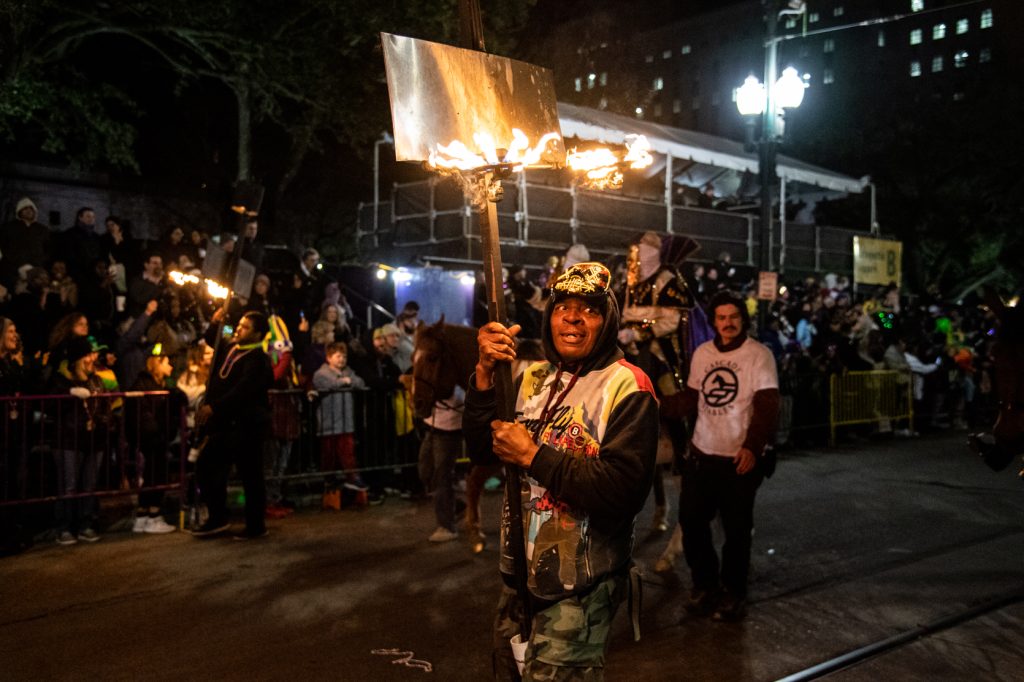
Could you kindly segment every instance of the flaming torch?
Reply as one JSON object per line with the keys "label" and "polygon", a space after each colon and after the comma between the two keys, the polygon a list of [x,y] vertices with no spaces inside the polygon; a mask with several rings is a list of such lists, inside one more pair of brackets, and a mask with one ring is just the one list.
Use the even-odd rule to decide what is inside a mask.
{"label": "flaming torch", "polygon": [[178,286],[195,285],[202,283],[206,285],[207,293],[212,300],[226,300],[232,293],[230,288],[208,278],[202,280],[197,276],[176,271],[169,271],[168,276],[169,280]]}
{"label": "flaming torch", "polygon": [[[471,33],[463,42],[477,49],[464,49],[385,33],[381,34],[392,112],[396,160],[422,162],[425,168],[455,178],[478,213],[490,321],[507,322],[502,282],[496,202],[503,197],[502,180],[530,168],[566,168],[577,174],[581,186],[603,188],[621,186],[624,169],[648,166],[653,161],[646,139],[636,136],[628,138],[625,153],[600,148],[566,154],[562,140],[551,72],[540,67],[484,53],[482,33],[477,12]],[[521,625],[523,642],[529,638],[531,623],[523,526],[520,505],[510,503],[521,495],[520,470],[508,464],[506,480],[509,543],[513,550],[517,589],[524,612]],[[510,363],[499,363],[494,378],[498,419],[514,422],[515,401]]]}

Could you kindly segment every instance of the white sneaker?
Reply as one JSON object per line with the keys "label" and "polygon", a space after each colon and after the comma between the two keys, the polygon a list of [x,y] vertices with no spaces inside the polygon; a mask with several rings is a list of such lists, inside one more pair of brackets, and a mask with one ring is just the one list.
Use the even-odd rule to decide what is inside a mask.
{"label": "white sneaker", "polygon": [[667,510],[666,506],[656,506],[652,522],[652,528],[659,532],[664,532],[668,530],[667,515]]}
{"label": "white sneaker", "polygon": [[147,525],[145,529],[145,533],[158,534],[164,534],[176,531],[176,527],[168,523],[161,517],[150,517]]}
{"label": "white sneaker", "polygon": [[448,542],[458,538],[457,532],[449,530],[443,527],[438,527],[428,538],[429,542],[439,543]]}
{"label": "white sneaker", "polygon": [[142,533],[147,532],[148,527],[150,522],[150,517],[142,515],[144,516],[136,516],[132,529],[132,533]]}

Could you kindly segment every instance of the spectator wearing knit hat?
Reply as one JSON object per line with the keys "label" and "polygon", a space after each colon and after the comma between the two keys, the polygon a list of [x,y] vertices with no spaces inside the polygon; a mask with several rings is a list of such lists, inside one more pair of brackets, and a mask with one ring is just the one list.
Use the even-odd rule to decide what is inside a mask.
{"label": "spectator wearing knit hat", "polygon": [[4,224],[0,232],[0,283],[11,289],[16,281],[18,268],[26,264],[41,266],[45,264],[49,256],[50,240],[50,233],[47,227],[38,221],[38,210],[34,202],[29,197],[22,197],[15,206],[15,218]]}
{"label": "spectator wearing knit hat", "polygon": [[[98,394],[105,393],[104,381],[94,372],[97,355],[87,337],[77,336],[70,340],[67,346],[66,359],[52,378],[50,391],[55,394],[70,394],[75,398],[56,401],[55,408],[58,412],[54,417],[60,431],[57,449],[53,452],[58,486],[58,494],[62,496],[94,492],[97,485],[99,468],[107,447],[114,437],[116,416],[112,409],[112,399]],[[99,503],[95,496],[60,498],[56,506],[56,518],[58,525],[57,542],[62,545],[74,544],[79,541],[95,542],[99,537],[94,528]]]}

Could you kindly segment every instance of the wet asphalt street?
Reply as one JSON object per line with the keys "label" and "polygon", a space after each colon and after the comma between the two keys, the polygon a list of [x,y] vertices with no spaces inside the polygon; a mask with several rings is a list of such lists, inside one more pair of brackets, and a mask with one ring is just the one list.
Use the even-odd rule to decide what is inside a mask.
{"label": "wet asphalt street", "polygon": [[[270,537],[245,543],[224,539],[200,541],[185,534],[133,537],[122,522],[111,527],[100,542],[64,548],[47,541],[18,556],[0,560],[0,678],[12,680],[76,679],[488,680],[491,619],[498,587],[494,546],[499,495],[485,498],[485,526],[490,532],[490,549],[474,556],[462,540],[437,546],[425,541],[434,527],[431,505],[394,499],[364,511],[323,512],[308,510],[270,524]],[[645,569],[643,640],[633,643],[624,611],[617,616],[606,675],[607,680],[774,680],[940,620],[975,611],[832,674],[838,680],[917,679],[1019,679],[1024,651],[1024,485],[1008,470],[996,475],[965,452],[962,433],[904,441],[866,442],[830,450],[785,452],[775,476],[762,487],[756,504],[750,615],[742,624],[724,624],[684,616],[683,604],[689,584],[684,565],[666,576],[652,571],[669,534],[648,535],[653,507],[650,501],[638,524],[638,561]]]}

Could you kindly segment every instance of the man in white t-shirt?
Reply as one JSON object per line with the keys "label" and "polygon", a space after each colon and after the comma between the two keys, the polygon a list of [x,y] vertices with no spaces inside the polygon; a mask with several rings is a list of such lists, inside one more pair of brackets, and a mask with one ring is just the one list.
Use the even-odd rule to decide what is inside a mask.
{"label": "man in white t-shirt", "polygon": [[[750,318],[743,301],[726,291],[712,298],[707,310],[716,332],[714,339],[699,346],[693,355],[685,392],[663,398],[661,414],[670,419],[687,417],[693,428],[689,452],[683,470],[680,506],[684,551],[694,584],[687,610],[697,615],[712,616],[717,620],[736,621],[744,618],[749,567],[754,498],[765,473],[763,454],[776,425],[779,403],[777,371],[773,355],[764,345],[746,336]],[[710,522],[720,513],[725,534],[720,565],[712,540]]]}

